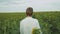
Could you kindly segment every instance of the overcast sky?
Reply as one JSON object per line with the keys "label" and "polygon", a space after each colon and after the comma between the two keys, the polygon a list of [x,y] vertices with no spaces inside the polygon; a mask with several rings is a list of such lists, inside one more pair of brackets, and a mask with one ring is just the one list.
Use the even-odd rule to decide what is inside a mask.
{"label": "overcast sky", "polygon": [[53,11],[51,10],[56,11],[54,10],[59,11],[60,9],[60,0],[0,0],[0,12],[10,12],[8,11],[15,12],[22,12],[20,11],[24,12],[25,11],[27,7],[33,7],[34,9],[34,11]]}

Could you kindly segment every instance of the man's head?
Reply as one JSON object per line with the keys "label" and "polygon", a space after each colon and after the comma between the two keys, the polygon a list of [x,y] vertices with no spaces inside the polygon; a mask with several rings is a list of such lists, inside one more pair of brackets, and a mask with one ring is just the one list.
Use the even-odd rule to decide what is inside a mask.
{"label": "man's head", "polygon": [[26,15],[28,16],[32,16],[33,12],[33,8],[32,7],[28,7],[26,10]]}

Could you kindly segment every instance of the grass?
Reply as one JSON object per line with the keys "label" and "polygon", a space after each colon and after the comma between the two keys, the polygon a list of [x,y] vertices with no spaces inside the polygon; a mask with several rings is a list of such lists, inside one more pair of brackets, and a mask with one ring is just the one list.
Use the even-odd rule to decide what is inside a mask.
{"label": "grass", "polygon": [[[60,12],[34,12],[33,17],[39,20],[39,23],[41,27],[41,29],[43,33],[44,34],[60,34]],[[26,17],[26,14],[24,13],[0,13],[0,34],[20,34],[20,21]]]}

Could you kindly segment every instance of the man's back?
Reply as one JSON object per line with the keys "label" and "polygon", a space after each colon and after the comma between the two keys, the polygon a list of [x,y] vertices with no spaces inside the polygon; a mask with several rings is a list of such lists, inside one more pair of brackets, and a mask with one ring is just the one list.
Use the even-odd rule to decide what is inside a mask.
{"label": "man's back", "polygon": [[20,24],[20,34],[32,34],[33,29],[36,28],[40,28],[39,25],[38,20],[31,17],[27,17],[21,21]]}

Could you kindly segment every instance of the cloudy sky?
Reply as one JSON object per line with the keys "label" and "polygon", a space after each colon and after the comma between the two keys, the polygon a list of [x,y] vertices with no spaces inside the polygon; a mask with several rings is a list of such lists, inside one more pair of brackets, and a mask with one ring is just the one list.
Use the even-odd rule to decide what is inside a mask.
{"label": "cloudy sky", "polygon": [[60,0],[0,0],[0,12],[25,12],[25,9],[28,7],[33,7],[34,9],[34,11],[60,11]]}

